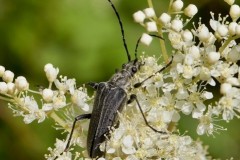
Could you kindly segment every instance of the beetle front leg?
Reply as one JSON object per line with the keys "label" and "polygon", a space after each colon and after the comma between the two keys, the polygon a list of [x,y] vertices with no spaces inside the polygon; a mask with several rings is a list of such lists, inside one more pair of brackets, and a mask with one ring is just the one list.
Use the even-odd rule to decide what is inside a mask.
{"label": "beetle front leg", "polygon": [[135,100],[140,111],[144,119],[146,125],[154,131],[162,134],[168,134],[166,132],[162,131],[160,131],[151,126],[148,122],[144,114],[139,102],[136,95],[134,94],[133,93],[130,97],[130,98],[127,102],[127,104],[131,103]]}

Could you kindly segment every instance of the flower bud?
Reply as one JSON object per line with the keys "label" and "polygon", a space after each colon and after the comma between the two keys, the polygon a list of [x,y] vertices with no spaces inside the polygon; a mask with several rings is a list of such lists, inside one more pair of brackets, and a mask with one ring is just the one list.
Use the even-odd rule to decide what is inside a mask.
{"label": "flower bud", "polygon": [[8,70],[6,70],[3,75],[2,77],[5,82],[12,82],[14,77],[14,73]]}
{"label": "flower bud", "polygon": [[153,18],[155,16],[155,12],[153,8],[148,8],[144,9],[144,12],[147,18]]}
{"label": "flower bud", "polygon": [[236,0],[223,0],[230,5],[233,5],[235,1]]}
{"label": "flower bud", "polygon": [[231,22],[228,27],[229,33],[231,35],[235,35],[236,33],[236,28],[238,24],[235,22]]}
{"label": "flower bud", "polygon": [[183,26],[183,22],[181,20],[175,19],[171,22],[171,27],[174,31],[178,32],[182,30]]}
{"label": "flower bud", "polygon": [[230,92],[232,88],[232,85],[228,83],[223,83],[222,85],[221,83],[220,92],[222,94],[226,94]]}
{"label": "flower bud", "polygon": [[140,41],[142,43],[148,46],[149,46],[152,41],[153,38],[149,35],[145,33],[143,33],[141,38]]}
{"label": "flower bud", "polygon": [[164,24],[165,25],[169,23],[170,23],[171,19],[171,16],[170,15],[166,13],[162,13],[160,17],[159,18],[160,22]]}
{"label": "flower bud", "polygon": [[236,28],[236,35],[238,35],[239,37],[240,33],[240,25],[237,25]]}
{"label": "flower bud", "polygon": [[46,72],[46,76],[49,82],[53,82],[57,77],[59,70],[58,68],[54,68],[52,64],[46,64],[44,68],[45,74]]}
{"label": "flower bud", "polygon": [[139,23],[143,23],[145,18],[145,15],[142,11],[138,11],[134,13],[133,16],[135,22]]}
{"label": "flower bud", "polygon": [[231,6],[229,14],[230,14],[230,15],[233,20],[234,21],[235,21],[239,18],[240,14],[240,7],[237,5],[235,4]]}
{"label": "flower bud", "polygon": [[8,84],[7,82],[8,92],[10,94],[14,94],[15,88],[15,84],[11,82],[9,82]]}
{"label": "flower bud", "polygon": [[43,99],[47,102],[50,102],[52,100],[53,96],[53,91],[50,89],[45,89],[42,91],[42,95]]}
{"label": "flower bud", "polygon": [[223,37],[227,36],[228,32],[228,28],[224,25],[220,25],[217,27],[217,31],[221,37]]}
{"label": "flower bud", "polygon": [[5,71],[5,67],[1,66],[0,67],[0,77],[2,77]]}
{"label": "flower bud", "polygon": [[220,53],[219,52],[215,52],[213,51],[207,54],[208,62],[212,63],[216,63],[220,58]]}
{"label": "flower bud", "polygon": [[207,27],[203,24],[198,28],[198,36],[200,41],[205,42],[211,37],[209,36],[211,36],[209,31]]}
{"label": "flower bud", "polygon": [[177,12],[181,11],[181,10],[183,6],[183,1],[181,0],[177,0],[173,2],[172,5],[172,9]]}
{"label": "flower bud", "polygon": [[25,77],[21,76],[20,76],[16,78],[15,81],[15,85],[16,87],[19,91],[28,90],[29,86],[29,84],[26,79]]}
{"label": "flower bud", "polygon": [[2,94],[6,94],[8,90],[7,85],[5,82],[0,82],[0,93]]}
{"label": "flower bud", "polygon": [[146,24],[146,28],[148,32],[157,32],[158,30],[157,31],[157,26],[155,22],[147,22]]}
{"label": "flower bud", "polygon": [[184,14],[189,17],[193,17],[198,11],[197,7],[195,5],[191,4],[189,4],[184,10]]}
{"label": "flower bud", "polygon": [[189,42],[192,41],[193,37],[192,33],[188,30],[185,30],[184,32],[183,30],[182,37],[185,42]]}

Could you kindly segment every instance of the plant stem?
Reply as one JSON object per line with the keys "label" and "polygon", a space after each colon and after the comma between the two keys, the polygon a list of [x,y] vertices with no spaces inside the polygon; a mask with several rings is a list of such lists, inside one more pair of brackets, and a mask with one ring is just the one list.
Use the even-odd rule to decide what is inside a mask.
{"label": "plant stem", "polygon": [[55,112],[51,112],[50,117],[54,119],[54,121],[58,123],[58,124],[64,128],[66,128],[66,124]]}

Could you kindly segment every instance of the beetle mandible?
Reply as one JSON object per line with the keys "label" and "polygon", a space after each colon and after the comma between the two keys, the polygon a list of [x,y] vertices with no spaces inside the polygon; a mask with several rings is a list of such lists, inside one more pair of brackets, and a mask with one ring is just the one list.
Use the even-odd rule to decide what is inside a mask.
{"label": "beetle mandible", "polygon": [[[146,119],[136,96],[137,95],[131,95],[129,101],[127,98],[127,93],[126,91],[129,86],[130,80],[143,64],[142,62],[138,61],[137,57],[137,53],[138,45],[140,41],[140,38],[138,39],[135,50],[135,59],[131,61],[131,57],[128,51],[126,42],[122,23],[119,15],[116,9],[111,0],[108,0],[112,7],[118,19],[121,29],[122,36],[124,47],[126,51],[128,59],[128,62],[122,65],[122,69],[118,71],[106,82],[94,83],[93,81],[87,84],[96,90],[95,96],[92,113],[88,114],[78,115],[80,116],[75,117],[70,135],[68,139],[67,144],[64,151],[67,151],[70,145],[76,122],[85,119],[90,119],[89,130],[88,128],[87,145],[87,150],[89,157],[94,158],[99,158],[105,154],[100,149],[100,144],[106,140],[106,136],[108,136],[109,128],[113,126],[117,119],[117,113],[121,112],[122,108],[127,104],[125,103],[130,103],[135,99],[146,124],[148,126],[153,130],[160,133],[165,133],[165,132],[157,130],[150,125],[149,124]],[[140,86],[148,79],[149,79],[155,75],[152,75],[142,81],[134,85],[135,89]],[[170,65],[172,61],[170,61],[167,65],[155,73],[161,72],[165,69]],[[150,35],[154,37],[161,38],[155,35]]]}

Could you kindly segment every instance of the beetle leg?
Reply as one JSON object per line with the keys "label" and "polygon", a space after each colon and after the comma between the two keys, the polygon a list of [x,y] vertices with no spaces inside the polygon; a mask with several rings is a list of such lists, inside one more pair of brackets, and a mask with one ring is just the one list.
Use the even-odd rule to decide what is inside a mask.
{"label": "beetle leg", "polygon": [[[83,114],[81,115],[80,115],[76,117],[75,117],[72,127],[69,138],[68,138],[66,147],[65,147],[64,151],[65,153],[68,149],[69,148],[72,137],[74,130],[76,122],[82,120],[86,119],[90,119],[91,118],[91,114]],[[59,157],[55,157],[55,159],[53,160],[55,160]],[[61,154],[63,154],[62,152]]]}
{"label": "beetle leg", "polygon": [[148,122],[144,114],[140,104],[138,100],[136,95],[134,94],[133,93],[130,97],[130,98],[127,102],[128,104],[134,101],[135,100],[140,111],[144,119],[146,125],[154,131],[162,134],[168,134],[166,132],[162,131],[160,131],[151,126]]}
{"label": "beetle leg", "polygon": [[139,87],[146,81],[154,76],[158,73],[160,73],[166,69],[171,65],[173,60],[173,56],[172,55],[172,59],[162,68],[153,74],[148,77],[142,81],[138,83],[134,84],[134,88],[138,88]]}

